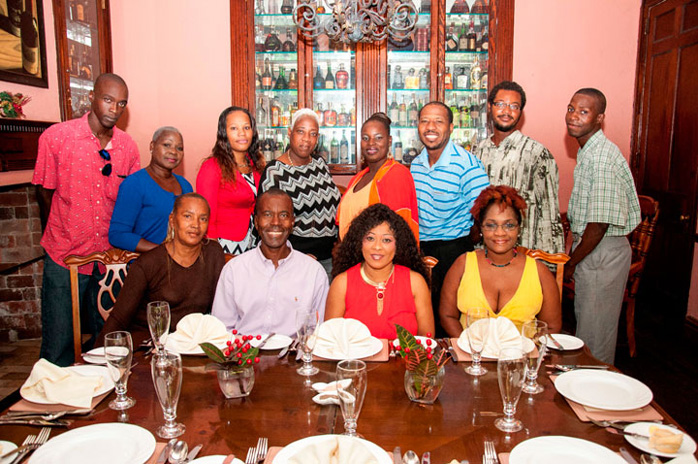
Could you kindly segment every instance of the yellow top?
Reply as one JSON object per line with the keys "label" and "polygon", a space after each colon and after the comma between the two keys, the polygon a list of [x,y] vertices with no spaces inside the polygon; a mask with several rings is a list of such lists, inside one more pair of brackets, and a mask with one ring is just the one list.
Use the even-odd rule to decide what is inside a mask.
{"label": "yellow top", "polygon": [[488,308],[491,317],[506,317],[513,321],[518,327],[524,322],[535,319],[536,315],[540,312],[543,300],[543,295],[535,259],[527,256],[523,273],[517,289],[512,298],[496,314],[491,308],[483,290],[476,252],[467,252],[465,269],[457,292],[457,304],[461,314],[460,322],[463,328],[467,328],[465,316],[469,308]]}
{"label": "yellow top", "polygon": [[347,189],[341,201],[341,214],[339,214],[339,233],[340,239],[344,238],[353,219],[369,206],[369,198],[371,183],[369,183],[358,191],[354,192],[353,186]]}

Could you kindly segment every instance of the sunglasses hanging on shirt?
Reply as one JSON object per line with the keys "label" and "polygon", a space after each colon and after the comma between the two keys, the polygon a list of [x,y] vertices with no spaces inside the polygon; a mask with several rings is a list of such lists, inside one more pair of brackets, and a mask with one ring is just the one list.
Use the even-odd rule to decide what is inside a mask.
{"label": "sunglasses hanging on shirt", "polygon": [[[102,175],[105,176],[109,176],[112,172],[112,164],[109,162],[105,164],[101,170]],[[101,149],[98,153],[99,153],[100,157],[106,161],[111,161],[111,156],[109,152],[105,149]]]}

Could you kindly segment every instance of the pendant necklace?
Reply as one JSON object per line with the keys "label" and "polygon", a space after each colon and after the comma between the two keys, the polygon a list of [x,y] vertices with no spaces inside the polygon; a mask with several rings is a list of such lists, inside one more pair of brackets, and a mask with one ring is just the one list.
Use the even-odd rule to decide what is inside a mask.
{"label": "pendant necklace", "polygon": [[491,261],[488,257],[488,249],[489,248],[485,247],[485,253],[484,251],[486,262],[495,267],[501,268],[509,266],[517,256],[518,252],[517,252],[516,248],[513,248],[513,256],[507,263],[503,264],[497,264]]}
{"label": "pendant necklace", "polygon": [[383,301],[385,296],[386,286],[387,281],[392,277],[394,270],[394,263],[392,266],[391,271],[387,279],[383,282],[378,283],[373,281],[369,279],[364,270],[364,265],[362,264],[360,268],[360,273],[363,280],[368,284],[376,288],[376,295],[377,311],[379,315],[382,314],[383,308]]}

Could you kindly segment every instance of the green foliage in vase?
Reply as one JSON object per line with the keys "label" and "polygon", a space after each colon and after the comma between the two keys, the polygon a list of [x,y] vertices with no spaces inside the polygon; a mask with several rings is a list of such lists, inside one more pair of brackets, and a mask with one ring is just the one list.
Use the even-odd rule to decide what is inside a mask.
{"label": "green foliage in vase", "polygon": [[252,340],[253,336],[244,336],[236,338],[234,342],[228,341],[226,349],[222,350],[210,343],[206,342],[199,345],[210,360],[215,361],[206,366],[206,370],[224,370],[241,371],[246,367],[250,367],[254,364],[259,363],[260,360],[258,356],[259,349],[250,345],[249,340]]}
{"label": "green foliage in vase", "polygon": [[396,324],[397,333],[400,346],[396,348],[396,353],[405,360],[406,369],[410,372],[414,380],[415,387],[420,396],[426,395],[431,387],[430,378],[434,377],[451,356],[449,352],[437,346],[424,346],[408,331],[400,325]]}

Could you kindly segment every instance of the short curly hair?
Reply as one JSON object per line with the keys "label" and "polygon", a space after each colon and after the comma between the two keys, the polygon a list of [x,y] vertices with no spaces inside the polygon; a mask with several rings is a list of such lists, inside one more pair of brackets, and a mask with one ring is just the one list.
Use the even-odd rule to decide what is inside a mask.
{"label": "short curly hair", "polygon": [[499,204],[500,212],[509,207],[513,209],[520,225],[527,209],[527,205],[524,199],[518,194],[517,190],[509,186],[503,185],[498,186],[489,186],[483,190],[475,201],[471,210],[471,213],[478,227],[481,227],[483,221],[486,213],[490,206],[494,204]]}
{"label": "short curly hair", "polygon": [[404,219],[384,204],[377,203],[363,210],[352,222],[343,240],[338,247],[333,264],[332,276],[335,277],[355,265],[364,261],[362,250],[363,241],[368,232],[383,223],[387,223],[394,234],[396,242],[396,249],[393,263],[404,266],[422,275],[428,284],[430,280],[429,270],[423,261],[423,256],[420,251],[413,233]]}

